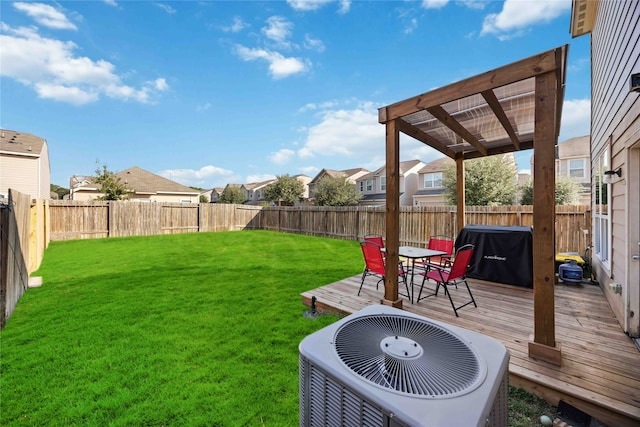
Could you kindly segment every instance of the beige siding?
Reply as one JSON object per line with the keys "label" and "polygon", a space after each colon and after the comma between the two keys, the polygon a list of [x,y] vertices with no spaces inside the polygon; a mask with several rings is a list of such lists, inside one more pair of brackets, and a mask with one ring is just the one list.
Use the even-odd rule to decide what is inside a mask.
{"label": "beige siding", "polygon": [[[40,198],[40,188],[38,182],[35,178],[39,176],[39,161],[38,157],[15,156],[13,155],[8,156],[3,154],[0,157],[0,192],[8,197],[8,189],[11,188],[29,196],[32,198]],[[45,197],[49,198],[48,190]]]}
{"label": "beige siding", "polygon": [[[637,130],[640,125],[640,95],[629,92],[630,74],[640,72],[640,0],[627,1],[599,1],[596,20],[592,34],[592,159],[596,159],[610,143],[611,169],[622,168],[623,174],[621,179],[616,179],[611,187],[611,245],[612,249],[610,268],[601,264],[596,256],[593,261],[597,276],[618,319],[627,331],[638,331],[638,316],[631,314],[639,309],[637,301],[630,300],[629,294],[637,294],[638,283],[631,283],[628,272],[631,267],[629,249],[640,237],[636,235],[630,235],[628,221],[637,221],[638,206],[633,206],[630,202],[637,199],[638,183],[630,180],[629,150],[638,142],[639,134]],[[610,282],[623,284],[623,294],[614,294],[609,287]]]}

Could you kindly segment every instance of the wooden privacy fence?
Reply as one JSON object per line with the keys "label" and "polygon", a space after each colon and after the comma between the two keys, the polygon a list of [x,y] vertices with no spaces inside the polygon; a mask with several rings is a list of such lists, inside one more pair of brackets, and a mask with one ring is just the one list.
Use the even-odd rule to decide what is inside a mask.
{"label": "wooden privacy fence", "polygon": [[[29,284],[29,274],[38,268],[49,240],[60,240],[150,235],[252,229],[261,229],[359,241],[367,235],[385,235],[385,207],[262,207],[242,205],[210,204],[150,203],[115,201],[104,202],[50,201],[37,200],[31,202],[30,197],[10,190],[8,203],[0,203],[0,326],[4,325]],[[457,232],[456,207],[400,207],[400,241],[402,245],[425,246],[430,235],[442,234],[455,237]],[[556,252],[571,251],[583,254],[591,236],[583,231],[591,229],[591,215],[587,206],[557,206],[556,211]],[[509,206],[505,207],[468,207],[466,213],[467,224],[501,225],[532,225],[533,213],[531,206]]]}
{"label": "wooden privacy fence", "polygon": [[[358,240],[367,235],[385,235],[385,207],[263,207],[242,205],[159,203],[50,201],[50,235],[52,240],[57,240],[167,234],[249,229],[261,229],[351,240]],[[448,206],[433,207],[400,207],[400,244],[425,246],[430,235],[441,234],[455,237],[457,233],[456,208]],[[591,229],[591,215],[587,206],[556,206],[556,251],[571,251],[583,253],[591,238],[582,231]],[[499,225],[506,226],[519,225],[528,226],[533,224],[532,206],[502,206],[498,207],[467,207],[466,216],[467,224]]]}
{"label": "wooden privacy fence", "polygon": [[10,189],[8,203],[0,203],[0,327],[4,327],[20,298],[28,287],[29,275],[28,261],[29,247],[30,197]]}

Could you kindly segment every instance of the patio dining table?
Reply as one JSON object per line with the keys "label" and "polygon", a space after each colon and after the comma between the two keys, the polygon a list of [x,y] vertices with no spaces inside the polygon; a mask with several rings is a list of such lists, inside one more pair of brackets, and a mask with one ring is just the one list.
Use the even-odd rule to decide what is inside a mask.
{"label": "patio dining table", "polygon": [[414,301],[414,281],[415,261],[422,259],[427,260],[431,257],[438,256],[443,256],[448,255],[446,252],[437,250],[427,249],[419,247],[405,246],[399,246],[398,251],[399,257],[403,257],[407,259],[411,262],[411,279],[410,281],[411,285],[410,298],[410,302],[413,303]]}

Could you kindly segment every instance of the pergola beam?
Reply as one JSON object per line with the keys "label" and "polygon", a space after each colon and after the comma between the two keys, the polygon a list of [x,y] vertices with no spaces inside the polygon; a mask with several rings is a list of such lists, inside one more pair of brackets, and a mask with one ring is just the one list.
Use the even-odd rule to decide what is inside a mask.
{"label": "pergola beam", "polygon": [[487,154],[487,149],[480,143],[476,137],[472,134],[440,106],[427,107],[426,110],[456,134],[469,143],[481,153],[486,156]]}
{"label": "pergola beam", "polygon": [[557,67],[555,50],[551,50],[484,73],[431,91],[387,106],[379,109],[379,122],[384,123],[425,109],[429,107],[442,105],[442,104],[476,94],[486,90],[493,89],[555,70]]}
{"label": "pergola beam", "polygon": [[494,113],[498,119],[509,136],[516,150],[520,150],[520,143],[517,136],[502,107],[493,90],[489,89],[481,92],[483,97]]}
{"label": "pergola beam", "polygon": [[411,125],[402,119],[399,119],[395,121],[398,130],[403,133],[413,138],[426,144],[437,150],[443,154],[451,158],[455,158],[456,153],[447,146],[423,131],[416,127]]}

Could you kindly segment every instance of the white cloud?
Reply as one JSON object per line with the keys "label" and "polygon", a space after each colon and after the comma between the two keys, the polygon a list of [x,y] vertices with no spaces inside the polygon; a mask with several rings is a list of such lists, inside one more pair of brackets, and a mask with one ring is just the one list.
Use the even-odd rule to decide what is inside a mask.
{"label": "white cloud", "polygon": [[423,0],[422,3],[422,7],[426,9],[437,9],[446,6],[449,1],[450,0]]}
{"label": "white cloud", "polygon": [[201,105],[196,106],[196,111],[205,111],[210,109],[211,107],[211,103],[207,102]]}
{"label": "white cloud", "polygon": [[160,91],[164,91],[168,90],[169,87],[166,81],[167,80],[163,78],[159,78],[154,81],[153,80],[153,85],[156,90]]}
{"label": "white cloud", "polygon": [[340,8],[339,6],[338,13],[341,14],[345,14],[349,12],[351,3],[351,0],[339,0]]}
{"label": "white cloud", "polygon": [[315,166],[305,166],[307,167],[303,167],[299,168],[300,171],[305,174],[309,176],[314,177],[320,170],[321,169]]}
{"label": "white cloud", "polygon": [[317,51],[318,52],[324,52],[325,48],[324,44],[321,40],[317,39],[313,39],[309,34],[305,34],[305,36],[304,47],[308,49]]}
{"label": "white cloud", "polygon": [[118,5],[116,1],[114,0],[103,0],[104,3],[110,6],[112,6],[117,7]]}
{"label": "white cloud", "polygon": [[328,109],[336,107],[339,105],[339,101],[325,101],[325,102],[318,104],[314,103],[310,103],[306,104],[297,111],[301,113],[308,111],[311,111],[321,109]]}
{"label": "white cloud", "polygon": [[295,157],[295,151],[288,149],[282,149],[269,155],[269,160],[276,164],[281,165],[287,164],[291,159]]}
{"label": "white cloud", "polygon": [[246,61],[252,61],[258,59],[266,60],[269,64],[269,71],[274,79],[279,79],[306,72],[310,67],[309,63],[299,58],[291,57],[285,57],[280,53],[263,49],[255,48],[248,48],[240,45],[236,45],[235,52],[239,57]]}
{"label": "white cloud", "polygon": [[559,142],[575,137],[589,135],[590,133],[591,111],[591,101],[588,99],[584,99],[580,100],[564,100],[561,122],[561,126],[559,138]]}
{"label": "white cloud", "polygon": [[378,123],[377,109],[370,103],[365,103],[351,110],[340,109],[324,111],[321,117],[321,121],[308,129],[306,139],[302,148],[298,151],[298,155],[303,158],[309,158],[318,155],[329,156],[366,157],[372,155],[377,151],[384,153],[384,127]]}
{"label": "white cloud", "polygon": [[275,41],[279,45],[287,47],[289,46],[288,40],[291,35],[291,31],[293,27],[293,23],[280,16],[273,16],[267,19],[267,26],[263,27],[261,30],[264,35],[271,40]]}
{"label": "white cloud", "polygon": [[271,174],[255,174],[253,175],[248,175],[245,182],[248,183],[258,183],[272,180],[276,179],[276,176]]}
{"label": "white cloud", "polygon": [[61,12],[49,5],[41,3],[35,3],[17,2],[12,5],[18,10],[25,13],[41,25],[55,29],[64,29],[77,30],[77,27]]}
{"label": "white cloud", "polygon": [[[287,0],[287,2],[292,9],[299,11],[313,11],[318,10],[326,5],[335,1],[336,0]],[[351,0],[338,0],[339,8],[337,13],[344,14],[350,10]]]}
{"label": "white cloud", "polygon": [[570,10],[571,6],[571,0],[505,0],[502,11],[496,14],[490,14],[485,17],[481,34],[498,34],[517,31],[540,22],[548,22],[556,18],[566,11]]}
{"label": "white cloud", "polygon": [[170,14],[174,14],[176,13],[176,9],[175,9],[169,5],[160,3],[153,3],[154,5],[155,6],[163,10],[167,13]]}
{"label": "white cloud", "polygon": [[405,28],[404,31],[405,34],[411,34],[418,26],[417,20],[416,18],[412,18],[411,20],[410,18],[408,25],[407,24]]}
{"label": "white cloud", "polygon": [[239,32],[250,25],[244,22],[241,18],[237,16],[233,18],[233,22],[231,25],[222,27],[222,30],[226,32],[236,33]]}
{"label": "white cloud", "polygon": [[102,95],[123,100],[131,100],[143,103],[151,103],[157,94],[168,89],[168,85],[165,79],[161,78],[143,83],[142,87],[137,88],[123,84],[119,75],[115,73],[115,66],[106,60],[95,61],[87,57],[75,56],[75,50],[79,48],[75,43],[47,38],[40,36],[35,28],[20,27],[16,29],[0,22],[0,44],[3,48],[0,52],[0,61],[3,65],[0,70],[1,76],[12,78],[34,89],[40,97],[78,105],[96,101]]}
{"label": "white cloud", "polygon": [[193,186],[205,188],[222,187],[227,183],[238,179],[232,171],[210,165],[201,167],[199,170],[189,169],[176,169],[162,170],[157,174],[184,185],[189,186]]}

